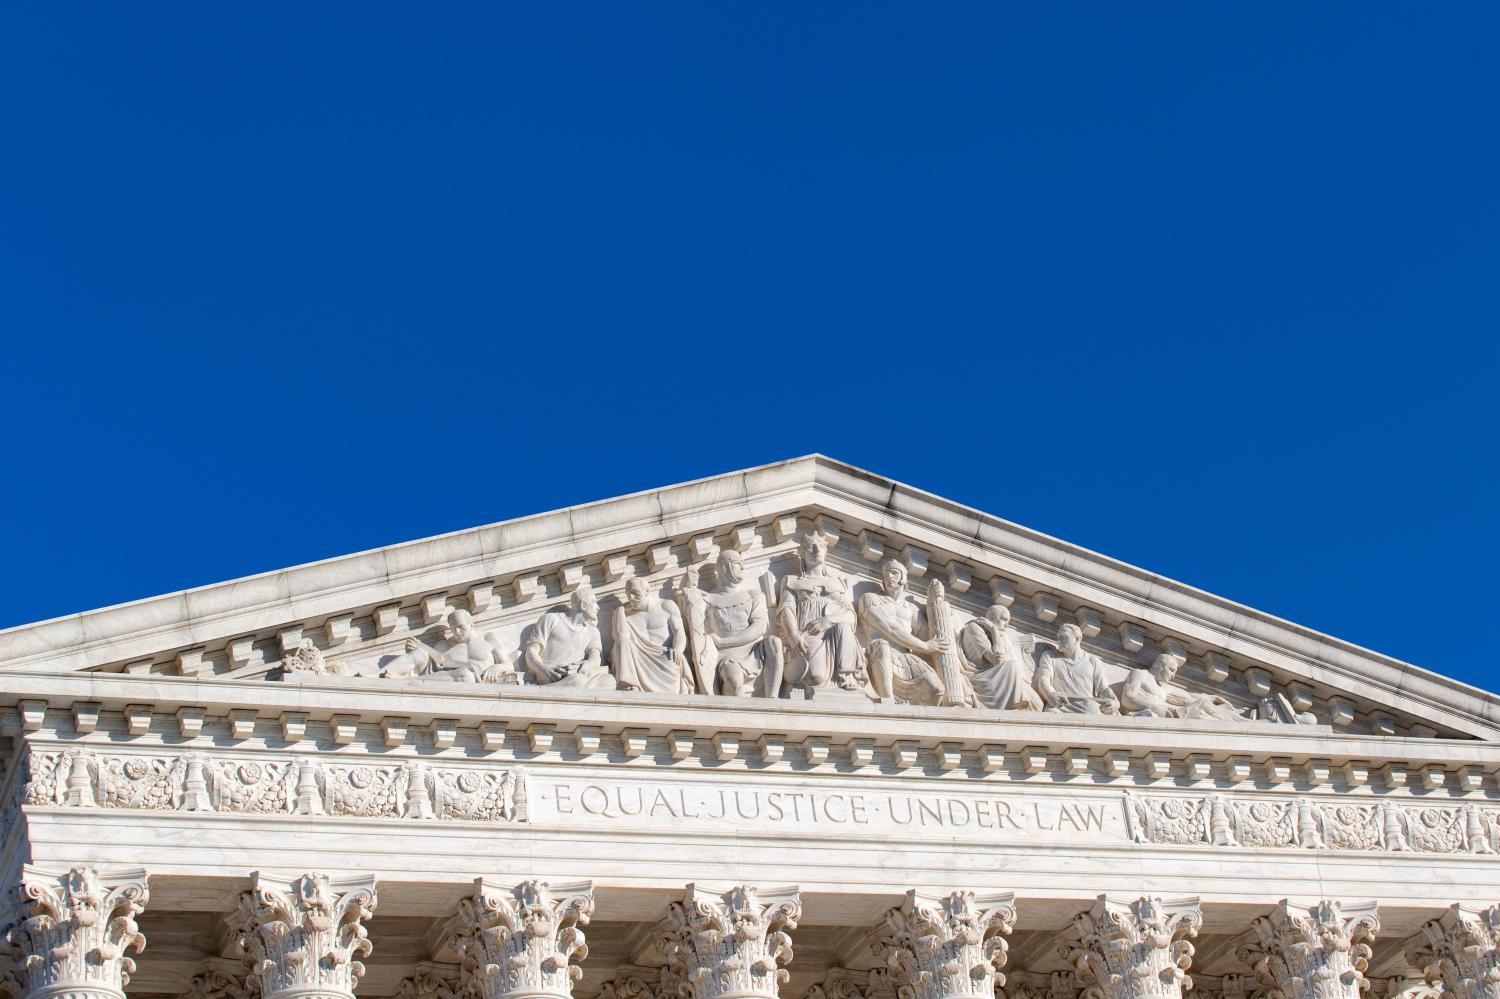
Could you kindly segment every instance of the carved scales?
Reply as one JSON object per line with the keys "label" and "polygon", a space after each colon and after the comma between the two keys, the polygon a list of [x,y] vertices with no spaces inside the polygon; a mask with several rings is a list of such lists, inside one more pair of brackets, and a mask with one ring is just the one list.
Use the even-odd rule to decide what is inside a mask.
{"label": "carved scales", "polygon": [[581,970],[569,962],[587,956],[584,933],[579,927],[588,923],[593,911],[592,884],[588,881],[554,885],[530,879],[512,888],[500,887],[476,878],[474,895],[460,903],[459,929],[453,943],[461,961],[464,992],[482,999],[568,998]]}
{"label": "carved scales", "polygon": [[686,999],[723,999],[753,996],[775,999],[788,975],[783,966],[792,959],[792,946],[787,930],[795,929],[801,914],[800,892],[794,887],[760,890],[748,885],[738,885],[721,894],[689,884],[684,902],[671,904],[657,943],[668,962],[662,992]]}
{"label": "carved scales", "polygon": [[1267,999],[1358,999],[1371,951],[1368,943],[1380,929],[1375,903],[1351,906],[1347,913],[1338,901],[1322,900],[1311,906],[1298,905],[1282,899],[1268,915],[1256,918],[1236,949],[1237,957],[1252,967],[1259,983],[1267,987]]}
{"label": "carved scales", "polygon": [[23,999],[121,999],[135,965],[126,950],[142,951],[146,942],[135,921],[149,899],[145,870],[120,871],[103,876],[92,867],[80,866],[58,872],[26,865],[14,890],[18,907],[16,920],[5,932],[6,951],[12,965],[6,973],[7,984]]}
{"label": "carved scales", "polygon": [[1419,934],[1407,941],[1406,950],[1409,962],[1421,971],[1429,984],[1440,985],[1456,999],[1500,999],[1500,956],[1496,953],[1500,944],[1500,906],[1477,909],[1455,903],[1438,919],[1426,923]]}
{"label": "carved scales", "polygon": [[351,999],[356,981],[365,971],[360,959],[372,950],[364,923],[372,914],[376,906],[375,878],[335,880],[316,872],[289,879],[277,879],[256,871],[252,876],[252,890],[241,894],[238,915],[237,938],[251,984],[265,999]]}
{"label": "carved scales", "polygon": [[1008,948],[1007,936],[1015,929],[1014,894],[956,891],[941,897],[910,890],[901,906],[889,910],[870,938],[871,949],[877,958],[884,960],[897,982],[899,999],[991,999],[997,987],[1004,984],[1004,976],[999,973],[1006,960]]}
{"label": "carved scales", "polygon": [[1074,918],[1074,937],[1064,942],[1060,950],[1078,972],[1084,999],[1179,999],[1192,986],[1186,972],[1194,951],[1186,937],[1196,936],[1202,921],[1197,898],[1165,900],[1151,895],[1127,902],[1101,895],[1092,908]]}

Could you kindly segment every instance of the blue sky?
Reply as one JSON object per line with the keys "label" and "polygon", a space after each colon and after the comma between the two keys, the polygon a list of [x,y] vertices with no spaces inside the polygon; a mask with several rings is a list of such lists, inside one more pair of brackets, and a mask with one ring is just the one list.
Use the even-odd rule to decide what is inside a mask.
{"label": "blue sky", "polygon": [[817,450],[1349,640],[1496,690],[1496,378],[1500,368],[1500,7],[1488,3],[1262,5],[1183,4],[122,5],[14,4],[0,14],[0,325],[5,339],[0,415],[8,432],[0,625],[7,626],[793,456]]}

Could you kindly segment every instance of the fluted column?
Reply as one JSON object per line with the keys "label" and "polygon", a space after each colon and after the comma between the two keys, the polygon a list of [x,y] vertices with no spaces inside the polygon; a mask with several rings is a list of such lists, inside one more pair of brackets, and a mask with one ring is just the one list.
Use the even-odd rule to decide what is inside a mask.
{"label": "fluted column", "polygon": [[1078,972],[1086,999],[1179,999],[1192,983],[1186,974],[1194,949],[1187,938],[1195,936],[1203,923],[1197,897],[1165,900],[1151,895],[1128,902],[1100,895],[1092,908],[1075,916],[1073,931],[1060,947],[1062,954]]}
{"label": "fluted column", "polygon": [[360,959],[372,951],[364,924],[376,907],[376,883],[373,877],[334,880],[318,872],[283,880],[255,871],[251,890],[241,894],[237,925],[239,947],[246,960],[249,982],[263,999],[352,999],[356,982],[365,972]]}
{"label": "fluted column", "polygon": [[1267,916],[1258,917],[1236,947],[1237,956],[1252,967],[1259,983],[1272,990],[1271,999],[1358,999],[1370,955],[1369,942],[1380,929],[1375,902],[1364,903],[1344,909],[1338,901],[1323,900],[1311,906],[1297,905],[1283,899]]}
{"label": "fluted column", "polygon": [[587,924],[593,911],[592,883],[586,881],[553,886],[533,879],[507,889],[476,878],[474,895],[460,903],[459,930],[453,944],[461,959],[463,992],[487,999],[570,999],[573,982],[581,976],[581,970],[570,962],[588,955],[582,926]]}
{"label": "fluted column", "polygon": [[684,902],[671,904],[657,944],[667,961],[662,992],[673,992],[685,999],[777,999],[780,984],[789,978],[783,966],[792,959],[791,939],[786,931],[796,928],[801,915],[800,891],[794,886],[763,890],[740,884],[721,894],[689,884]]}
{"label": "fluted column", "polygon": [[1008,936],[1015,927],[1014,894],[957,891],[945,896],[929,895],[910,890],[901,906],[889,910],[869,940],[875,956],[885,961],[904,996],[914,999],[993,999],[995,989],[1006,981],[999,970],[1006,964]]}
{"label": "fluted column", "polygon": [[1491,906],[1483,909],[1454,904],[1436,920],[1426,923],[1418,934],[1407,941],[1405,948],[1409,961],[1421,971],[1430,985],[1440,985],[1456,999],[1500,999],[1500,906]]}
{"label": "fluted column", "polygon": [[62,872],[26,865],[14,890],[17,914],[3,937],[12,965],[6,976],[19,999],[121,999],[135,965],[126,950],[143,950],[146,942],[135,921],[149,899],[146,871],[139,869],[103,873],[90,866],[78,866]]}

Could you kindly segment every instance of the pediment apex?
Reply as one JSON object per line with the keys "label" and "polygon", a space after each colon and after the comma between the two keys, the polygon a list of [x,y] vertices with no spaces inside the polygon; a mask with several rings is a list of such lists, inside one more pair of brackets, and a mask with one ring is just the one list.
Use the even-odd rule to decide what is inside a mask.
{"label": "pediment apex", "polygon": [[903,562],[919,591],[939,578],[966,612],[978,615],[991,600],[1010,604],[1019,623],[1043,641],[1065,622],[1076,622],[1106,659],[1122,667],[1143,666],[1161,650],[1185,655],[1184,680],[1204,690],[1231,681],[1236,690],[1297,705],[1317,701],[1319,721],[1339,729],[1354,722],[1377,734],[1447,735],[1493,740],[1500,736],[1500,698],[1439,675],[1352,645],[816,453],[773,464],[433,537],[0,631],[0,669],[52,672],[91,670],[217,675],[250,672],[310,640],[331,660],[440,625],[440,616],[457,607],[508,625],[561,604],[581,581],[612,593],[627,575],[646,574],[660,581],[708,561],[724,547],[744,551],[748,562],[793,558],[797,532],[814,528],[838,533],[838,563],[870,585],[885,558]]}

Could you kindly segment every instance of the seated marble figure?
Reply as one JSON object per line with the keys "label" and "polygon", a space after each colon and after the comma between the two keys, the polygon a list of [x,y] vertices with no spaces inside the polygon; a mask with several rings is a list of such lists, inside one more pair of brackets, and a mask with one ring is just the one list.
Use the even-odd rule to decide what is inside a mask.
{"label": "seated marble figure", "polygon": [[967,623],[960,632],[959,645],[977,697],[984,706],[1001,710],[1041,710],[1043,706],[1040,696],[1033,687],[1029,643],[1009,627],[1011,616],[1009,608],[996,602],[982,616]]}
{"label": "seated marble figure", "polygon": [[509,658],[490,635],[476,632],[471,615],[463,609],[455,609],[449,613],[442,640],[430,645],[415,637],[408,638],[403,653],[385,665],[381,672],[383,677],[414,677],[429,681],[460,682],[519,682]]}
{"label": "seated marble figure", "polygon": [[615,689],[614,677],[602,663],[603,644],[598,622],[598,601],[592,589],[586,582],[572,593],[569,610],[546,613],[534,626],[524,645],[524,663],[530,683],[567,688]]}
{"label": "seated marble figure", "polygon": [[681,613],[676,604],[651,594],[647,580],[637,577],[626,582],[624,603],[614,612],[612,629],[614,674],[620,689],[662,693],[692,693],[695,685],[685,654],[686,634]]}
{"label": "seated marble figure", "polygon": [[1070,622],[1063,625],[1059,631],[1057,648],[1043,650],[1035,676],[1035,685],[1042,697],[1047,712],[1092,714],[1118,714],[1119,700],[1106,681],[1102,665],[1097,657],[1082,647],[1082,628]]}
{"label": "seated marble figure", "polygon": [[814,691],[832,686],[858,691],[864,681],[863,656],[856,633],[857,620],[849,580],[826,563],[831,537],[815,530],[803,536],[800,548],[801,572],[788,574],[781,583],[782,597],[775,612],[785,647],[784,688]]}
{"label": "seated marble figure", "polygon": [[882,565],[882,591],[865,593],[858,602],[858,615],[861,627],[868,638],[868,670],[871,689],[877,698],[934,707],[942,702],[945,690],[939,674],[928,659],[950,651],[952,639],[932,635],[926,611],[907,589],[908,569],[901,563],[891,558]]}
{"label": "seated marble figure", "polygon": [[778,697],[782,684],[784,664],[783,644],[772,632],[766,593],[760,580],[748,578],[741,553],[728,547],[721,552],[716,563],[716,583],[710,590],[700,589],[695,568],[688,571],[678,591],[688,631],[697,690],[701,693],[721,693],[732,696]]}
{"label": "seated marble figure", "polygon": [[1163,652],[1156,657],[1149,669],[1132,671],[1121,691],[1121,701],[1124,713],[1145,717],[1232,720],[1245,720],[1244,712],[1224,698],[1213,694],[1192,692],[1172,683],[1181,665],[1175,656]]}

